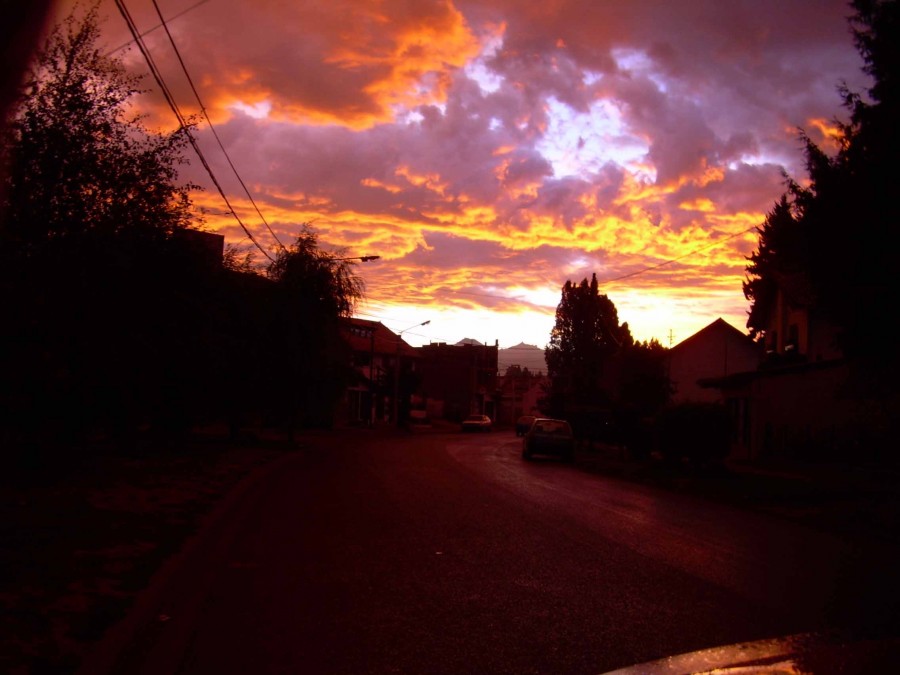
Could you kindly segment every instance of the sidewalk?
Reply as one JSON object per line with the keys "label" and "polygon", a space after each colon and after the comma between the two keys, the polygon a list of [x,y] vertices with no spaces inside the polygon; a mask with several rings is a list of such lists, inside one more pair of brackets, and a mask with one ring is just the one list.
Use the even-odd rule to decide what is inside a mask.
{"label": "sidewalk", "polygon": [[804,464],[797,462],[729,462],[704,470],[684,465],[672,467],[653,460],[642,462],[628,460],[612,449],[579,452],[576,464],[585,469],[640,483],[694,495],[716,502],[757,510],[843,536],[862,536],[900,544],[900,475],[895,471],[842,464]]}

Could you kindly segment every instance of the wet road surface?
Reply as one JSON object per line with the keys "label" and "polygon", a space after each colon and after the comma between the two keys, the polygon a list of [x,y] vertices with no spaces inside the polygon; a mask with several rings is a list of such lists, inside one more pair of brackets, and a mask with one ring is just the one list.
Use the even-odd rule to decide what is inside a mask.
{"label": "wet road surface", "polygon": [[92,665],[104,663],[117,673],[597,673],[669,655],[722,644],[776,636],[837,624],[889,621],[897,606],[885,584],[898,560],[893,548],[873,549],[764,516],[590,474],[555,460],[524,462],[514,435],[497,432],[483,435],[425,434],[396,437],[345,433],[319,439],[256,481],[211,525],[170,575],[158,581],[129,619],[133,629],[101,647]]}

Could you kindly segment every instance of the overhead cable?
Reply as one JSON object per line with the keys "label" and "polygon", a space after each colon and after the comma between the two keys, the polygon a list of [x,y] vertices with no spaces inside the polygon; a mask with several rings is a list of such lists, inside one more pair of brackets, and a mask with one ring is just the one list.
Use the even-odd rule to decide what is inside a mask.
{"label": "overhead cable", "polygon": [[[209,1],[210,0],[201,0],[192,5],[171,16],[169,19],[170,22],[176,19]],[[106,57],[129,46],[135,40],[130,40],[107,52]],[[162,24],[158,24],[140,33],[141,38],[148,35],[162,26]]]}
{"label": "overhead cable", "polygon": [[730,235],[722,239],[717,240],[709,244],[672,259],[667,260],[661,263],[638,270],[618,277],[602,280],[598,280],[598,284],[606,284],[618,281],[658,269],[698,253],[720,245],[730,240],[748,233],[758,228],[754,226]]}
{"label": "overhead cable", "polygon": [[148,65],[153,76],[160,88],[167,103],[176,117],[181,127],[204,167],[232,215],[248,237],[254,244],[270,261],[274,262],[274,259],[268,251],[261,246],[237,214],[194,137],[186,120],[182,114],[175,101],[141,36],[123,0],[115,0],[116,5],[119,10]]}
{"label": "overhead cable", "polygon": [[228,153],[214,126],[203,103],[184,61],[158,5],[157,0],[151,0],[172,47],[174,52],[200,107],[201,112],[206,120],[213,135],[235,176],[266,228],[282,250],[286,250],[285,246],[279,239],[266,220]]}

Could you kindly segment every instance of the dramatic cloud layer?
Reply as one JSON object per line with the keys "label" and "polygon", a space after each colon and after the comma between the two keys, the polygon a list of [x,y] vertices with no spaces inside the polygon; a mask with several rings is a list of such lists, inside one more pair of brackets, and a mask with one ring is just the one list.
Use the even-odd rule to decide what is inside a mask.
{"label": "dramatic cloud layer", "polygon": [[[842,113],[836,88],[842,81],[859,91],[866,86],[846,19],[850,8],[840,0],[721,2],[717,0],[608,2],[565,0],[531,3],[508,0],[334,0],[315,2],[157,0],[182,56],[226,148],[277,238],[288,243],[304,221],[312,224],[326,246],[346,249],[346,255],[378,254],[382,260],[359,267],[368,285],[368,303],[360,311],[398,330],[431,318],[431,324],[404,334],[413,343],[469,337],[508,345],[523,341],[542,346],[548,339],[561,284],[595,273],[638,339],[680,340],[721,316],[743,329],[747,304],[741,290],[746,255],[755,247],[754,231],[783,189],[783,171],[804,177],[797,128],[826,145],[833,118]],[[241,216],[264,246],[277,245],[238,186],[207,127],[200,125],[200,141]],[[200,111],[163,30],[157,28],[145,39],[184,112]],[[243,247],[249,242],[214,190],[197,195],[197,204],[209,209],[208,225]],[[113,2],[106,0],[106,31],[111,49],[129,39]],[[151,91],[141,101],[159,127],[174,124],[158,93]],[[149,0],[127,1],[142,31],[159,23]],[[138,50],[117,52],[137,71],[147,70]],[[195,161],[188,177],[209,184]]]}

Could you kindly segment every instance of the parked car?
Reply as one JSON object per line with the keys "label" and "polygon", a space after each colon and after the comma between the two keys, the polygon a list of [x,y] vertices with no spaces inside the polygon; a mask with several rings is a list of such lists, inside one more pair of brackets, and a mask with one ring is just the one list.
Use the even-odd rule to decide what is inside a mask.
{"label": "parked car", "polygon": [[409,426],[414,427],[431,427],[431,422],[426,410],[420,410],[414,409],[409,411],[408,422]]}
{"label": "parked car", "polygon": [[472,431],[489,432],[492,428],[492,422],[490,416],[478,414],[473,414],[464,419],[461,424],[461,430],[464,432]]}
{"label": "parked car", "polygon": [[537,417],[533,415],[525,415],[520,417],[519,417],[515,425],[516,436],[524,436],[528,431]]}
{"label": "parked car", "polygon": [[536,418],[523,439],[522,457],[528,461],[535,455],[552,455],[561,457],[565,461],[572,461],[574,457],[575,442],[572,429],[568,421],[548,418]]}

